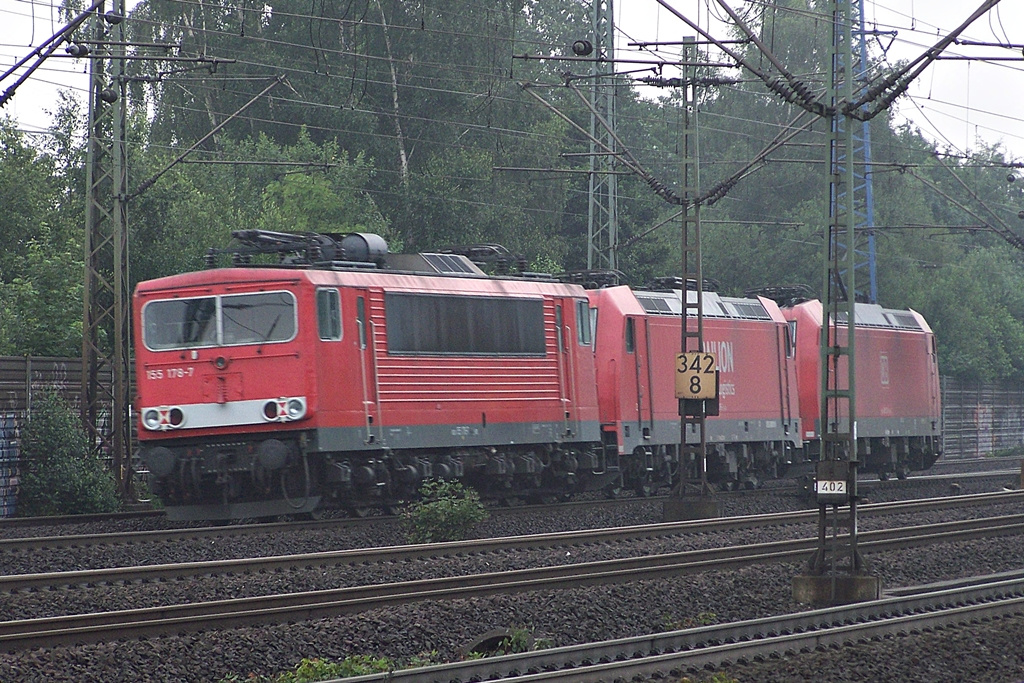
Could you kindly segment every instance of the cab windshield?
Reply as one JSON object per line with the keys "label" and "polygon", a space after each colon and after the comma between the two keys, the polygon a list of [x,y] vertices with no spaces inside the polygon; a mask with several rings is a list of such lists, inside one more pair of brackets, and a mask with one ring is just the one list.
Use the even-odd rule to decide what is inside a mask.
{"label": "cab windshield", "polygon": [[165,350],[220,346],[285,342],[294,338],[296,331],[296,310],[294,294],[285,291],[151,301],[144,306],[142,314],[143,340],[146,347],[152,350]]}

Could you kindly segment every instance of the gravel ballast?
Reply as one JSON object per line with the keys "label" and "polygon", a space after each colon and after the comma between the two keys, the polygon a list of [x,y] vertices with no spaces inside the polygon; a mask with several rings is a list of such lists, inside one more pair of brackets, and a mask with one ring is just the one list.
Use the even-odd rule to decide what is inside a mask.
{"label": "gravel ballast", "polygon": [[[443,660],[457,658],[463,648],[484,633],[496,629],[525,628],[556,646],[652,633],[711,621],[721,623],[806,610],[791,600],[792,579],[804,569],[793,563],[662,580],[446,602],[428,602],[330,619],[65,648],[54,648],[0,655],[0,681],[214,681],[230,676],[271,675],[291,669],[304,657],[335,659],[361,654],[387,656],[403,662],[428,652]],[[1024,680],[1024,618],[1007,620],[787,658],[758,665],[729,667],[727,673],[740,681],[984,681],[1015,683]],[[883,588],[918,584],[1024,567],[1024,538],[1006,538],[958,543],[869,556],[872,572],[880,577]],[[534,518],[527,514],[492,520],[479,529],[479,535],[509,535],[579,528],[660,522],[660,504],[654,502],[635,505],[629,519],[599,519],[584,509],[574,519]],[[256,591],[298,590],[292,575],[233,577],[243,584],[213,586],[205,579],[166,589],[191,596],[207,590],[222,598],[243,590],[246,581]],[[31,608],[83,611],[74,589],[19,596],[0,596],[2,613]],[[95,609],[119,608],[121,597],[150,590],[129,586],[86,591]],[[495,564],[522,562],[512,555],[505,557],[479,556],[454,561],[466,571],[493,571]],[[377,540],[348,538],[334,543],[380,545],[402,542],[400,528],[368,531]],[[278,540],[238,539],[256,554],[278,554]],[[108,550],[84,549],[72,562],[106,562],[93,554]],[[653,540],[649,549],[639,544],[634,552],[667,552]],[[351,584],[366,583],[354,570],[349,570]],[[915,496],[938,495],[949,491],[946,485],[932,494],[915,492]],[[768,512],[732,509],[729,514]],[[719,545],[712,537],[697,545]],[[566,550],[552,550],[549,562]],[[283,539],[281,544],[293,546],[297,539]],[[751,496],[761,506],[766,498]],[[758,542],[744,535],[742,542]]]}

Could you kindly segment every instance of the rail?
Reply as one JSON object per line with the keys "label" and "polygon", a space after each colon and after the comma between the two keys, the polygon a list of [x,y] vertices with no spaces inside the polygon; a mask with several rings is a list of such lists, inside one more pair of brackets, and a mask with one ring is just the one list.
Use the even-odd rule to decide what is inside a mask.
{"label": "rail", "polygon": [[[43,646],[68,645],[214,629],[330,617],[425,600],[446,600],[647,580],[671,578],[705,571],[731,569],[760,564],[803,560],[818,541],[814,538],[549,567],[346,588],[96,613],[0,622],[0,650],[11,651]],[[861,550],[867,554],[986,537],[1000,537],[1024,533],[1024,514],[984,519],[875,531],[861,534]]]}

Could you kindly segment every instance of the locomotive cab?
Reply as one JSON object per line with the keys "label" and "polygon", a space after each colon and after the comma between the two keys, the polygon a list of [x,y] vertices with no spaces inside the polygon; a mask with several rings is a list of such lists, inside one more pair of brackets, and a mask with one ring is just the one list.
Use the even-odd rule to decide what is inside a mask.
{"label": "locomotive cab", "polygon": [[[942,408],[934,334],[922,315],[911,309],[888,309],[876,304],[857,303],[855,324],[856,358],[855,362],[857,457],[860,470],[871,472],[886,480],[891,474],[904,479],[911,471],[928,469],[941,454]],[[801,410],[809,459],[818,460],[821,450],[820,397],[820,344],[824,315],[822,303],[814,299],[786,306],[782,312],[795,328],[798,349],[797,372]],[[848,409],[841,407],[839,418],[847,417]],[[839,372],[847,371],[843,362]]]}
{"label": "locomotive cab", "polygon": [[[170,503],[189,502],[202,506],[201,516],[238,518],[311,511],[320,503],[297,445],[303,428],[315,412],[314,396],[298,350],[308,333],[307,293],[294,278],[281,278],[281,272],[256,284],[239,272],[223,271],[219,286],[181,286],[179,277],[147,284],[137,291],[137,400],[142,461],[146,464],[156,493]],[[281,500],[280,510],[267,513],[262,504],[251,508],[247,503],[271,497]]]}

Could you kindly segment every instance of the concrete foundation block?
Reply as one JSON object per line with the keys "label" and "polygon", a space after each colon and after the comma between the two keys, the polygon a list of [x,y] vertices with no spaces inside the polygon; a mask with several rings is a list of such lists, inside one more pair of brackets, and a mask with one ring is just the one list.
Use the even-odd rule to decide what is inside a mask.
{"label": "concrete foundation block", "polygon": [[818,606],[833,606],[875,600],[881,598],[881,581],[879,577],[869,575],[827,576],[802,575],[793,578],[793,598],[796,602]]}
{"label": "concrete foundation block", "polygon": [[724,510],[723,502],[712,498],[696,497],[670,497],[663,504],[663,522],[669,522],[685,521],[720,518]]}

